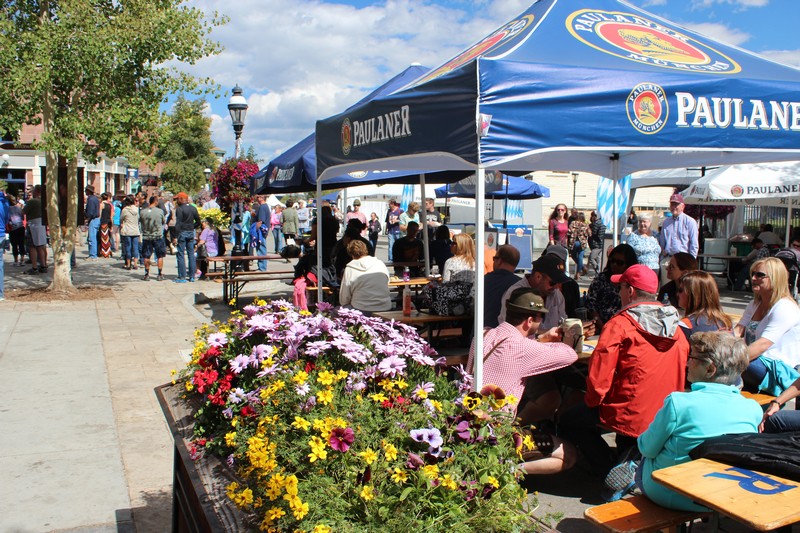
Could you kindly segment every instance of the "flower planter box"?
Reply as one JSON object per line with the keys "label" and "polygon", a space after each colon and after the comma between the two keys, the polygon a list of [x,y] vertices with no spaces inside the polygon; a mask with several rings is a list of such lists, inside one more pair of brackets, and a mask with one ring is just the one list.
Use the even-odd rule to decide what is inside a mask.
{"label": "flower planter box", "polygon": [[168,383],[154,389],[174,439],[172,533],[238,532],[246,530],[244,516],[226,496],[224,487],[234,479],[229,469],[218,458],[208,455],[201,461],[192,461],[189,441],[192,435],[194,409],[190,408],[182,398],[183,383],[174,384]]}

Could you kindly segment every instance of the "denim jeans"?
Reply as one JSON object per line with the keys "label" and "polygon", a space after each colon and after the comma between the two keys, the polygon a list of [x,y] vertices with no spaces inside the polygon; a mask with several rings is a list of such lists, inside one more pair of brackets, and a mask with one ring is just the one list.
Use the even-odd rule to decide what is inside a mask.
{"label": "denim jeans", "polygon": [[573,246],[572,252],[572,256],[575,261],[576,265],[576,275],[580,273],[584,267],[584,250],[580,242],[581,241],[576,241]]}
{"label": "denim jeans", "polygon": [[[257,249],[257,254],[262,256],[267,254],[267,240],[265,236],[262,236],[262,238],[259,242]],[[267,263],[268,263],[266,259],[262,260],[257,260],[258,271],[267,271]]]}
{"label": "denim jeans", "polygon": [[88,237],[89,253],[89,257],[93,258],[97,258],[98,252],[98,237],[100,226],[100,221],[99,217],[91,220],[88,224]]}
{"label": "denim jeans", "polygon": [[126,236],[121,236],[122,241],[123,255],[126,259],[126,260],[130,259],[134,263],[138,260],[139,256],[139,236]]}
{"label": "denim jeans", "polygon": [[[196,271],[195,242],[195,231],[183,231],[178,234],[177,243],[177,258],[178,278],[185,279],[194,278]],[[188,268],[189,274],[187,277],[187,269],[185,253],[188,257]]]}
{"label": "denim jeans", "polygon": [[[772,415],[765,421],[764,428],[764,433],[774,433],[795,432],[800,431],[800,411],[796,410],[788,410],[784,409]],[[800,397],[794,401],[800,401]]]}
{"label": "denim jeans", "polygon": [[768,370],[764,363],[757,358],[751,362],[742,374],[742,378],[744,385],[744,390],[752,392],[758,392],[759,386],[766,376]]}
{"label": "denim jeans", "polygon": [[400,238],[400,233],[392,233],[391,231],[387,233],[388,241],[388,262],[392,262],[393,258],[392,249],[395,241]]}
{"label": "denim jeans", "polygon": [[0,299],[4,298],[4,265],[3,261],[4,249],[0,246]]}
{"label": "denim jeans", "polygon": [[599,274],[602,269],[601,268],[600,256],[602,252],[602,248],[597,248],[590,251],[589,265],[595,272],[595,274]]}
{"label": "denim jeans", "polygon": [[279,253],[283,246],[283,236],[282,231],[280,227],[275,227],[272,231],[274,241],[275,245],[275,253]]}

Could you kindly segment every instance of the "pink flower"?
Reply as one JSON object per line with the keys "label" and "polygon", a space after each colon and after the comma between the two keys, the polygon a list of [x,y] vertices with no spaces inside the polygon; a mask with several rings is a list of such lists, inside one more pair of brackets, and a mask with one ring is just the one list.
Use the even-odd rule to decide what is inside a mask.
{"label": "pink flower", "polygon": [[329,440],[329,443],[332,449],[341,452],[346,452],[350,447],[354,441],[355,436],[353,429],[349,428],[334,428],[331,433]]}

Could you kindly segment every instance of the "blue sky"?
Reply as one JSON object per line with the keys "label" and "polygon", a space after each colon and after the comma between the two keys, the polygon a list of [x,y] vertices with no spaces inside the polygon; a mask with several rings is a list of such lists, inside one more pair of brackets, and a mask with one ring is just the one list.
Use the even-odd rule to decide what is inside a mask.
{"label": "blue sky", "polygon": [[[243,135],[243,146],[254,146],[261,159],[268,161],[313,131],[315,121],[339,112],[414,62],[435,67],[523,11],[534,0],[389,0],[382,2],[355,0],[334,2],[317,0],[188,0],[188,4],[209,12],[216,10],[229,16],[231,21],[211,34],[226,48],[222,54],[199,62],[186,70],[199,76],[210,76],[228,92],[237,83],[243,88],[250,107]],[[713,38],[733,44],[800,68],[800,36],[796,25],[800,17],[800,0],[629,0],[634,5]],[[216,145],[233,155],[233,132],[227,110],[228,94],[209,101],[208,115],[212,118],[212,136]],[[589,8],[591,0],[566,0]]]}

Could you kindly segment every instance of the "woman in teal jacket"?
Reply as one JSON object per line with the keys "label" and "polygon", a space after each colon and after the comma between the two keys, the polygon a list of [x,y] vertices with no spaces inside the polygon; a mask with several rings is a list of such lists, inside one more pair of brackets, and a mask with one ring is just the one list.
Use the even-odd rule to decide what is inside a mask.
{"label": "woman in teal jacket", "polygon": [[747,348],[743,341],[727,332],[704,332],[694,334],[691,339],[691,351],[687,365],[687,377],[691,385],[691,392],[675,392],[666,397],[664,404],[647,430],[638,437],[638,446],[643,458],[636,472],[636,484],[645,495],[659,505],[673,509],[699,511],[708,510],[694,503],[689,499],[655,482],[652,478],[653,471],[690,461],[689,452],[707,439],[728,433],[757,433],[762,417],[762,408],[754,400],[743,398],[734,383],[748,365]]}

